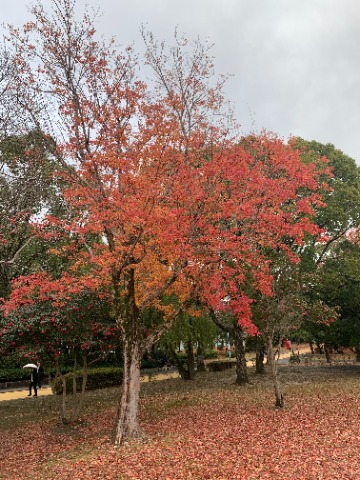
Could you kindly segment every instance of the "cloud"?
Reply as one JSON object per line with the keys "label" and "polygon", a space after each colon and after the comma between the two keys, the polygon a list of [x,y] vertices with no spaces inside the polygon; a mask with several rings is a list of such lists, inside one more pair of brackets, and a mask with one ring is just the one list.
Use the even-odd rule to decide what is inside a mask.
{"label": "cloud", "polygon": [[[140,25],[144,24],[161,40],[171,41],[175,27],[190,38],[210,39],[214,44],[214,52],[218,73],[233,73],[226,88],[227,95],[236,106],[236,111],[245,132],[251,128],[272,130],[286,137],[293,134],[326,143],[330,142],[360,162],[360,115],[358,106],[360,102],[360,49],[360,10],[357,0],[131,0],[118,1],[110,0],[77,0],[77,8],[80,12],[86,3],[100,8],[103,13],[96,22],[99,32],[107,36],[116,35],[121,44],[127,45],[133,42],[141,49]],[[2,0],[2,12],[5,22],[20,24],[29,19],[24,0],[16,0],[16,11],[13,1]],[[51,0],[44,0],[47,7]]]}

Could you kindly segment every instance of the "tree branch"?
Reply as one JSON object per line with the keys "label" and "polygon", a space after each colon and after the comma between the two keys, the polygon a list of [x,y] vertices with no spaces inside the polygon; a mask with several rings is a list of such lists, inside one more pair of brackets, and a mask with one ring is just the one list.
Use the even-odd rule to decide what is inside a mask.
{"label": "tree branch", "polygon": [[0,260],[0,264],[14,264],[16,260],[20,254],[23,249],[28,245],[33,238],[35,238],[34,236],[30,236],[25,242],[16,252],[12,258],[13,259],[7,260]]}

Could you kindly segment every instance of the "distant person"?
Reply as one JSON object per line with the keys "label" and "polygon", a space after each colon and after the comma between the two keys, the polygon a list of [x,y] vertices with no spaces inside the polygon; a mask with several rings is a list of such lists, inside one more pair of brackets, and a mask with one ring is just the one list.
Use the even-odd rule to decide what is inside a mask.
{"label": "distant person", "polygon": [[39,362],[37,362],[37,377],[38,377],[37,381],[37,385],[39,389],[42,389],[42,381],[44,374],[44,369],[42,365],[39,360]]}
{"label": "distant person", "polygon": [[32,394],[32,389],[34,389],[34,394],[33,396],[37,397],[37,392],[38,376],[38,372],[37,368],[33,368],[32,371],[30,379],[29,392],[28,396],[31,396]]}
{"label": "distant person", "polygon": [[286,349],[290,351],[291,349],[291,343],[289,339],[286,339],[285,341],[285,345]]}
{"label": "distant person", "polygon": [[261,348],[259,352],[259,360],[262,364],[264,361],[264,360],[266,353],[264,348]]}

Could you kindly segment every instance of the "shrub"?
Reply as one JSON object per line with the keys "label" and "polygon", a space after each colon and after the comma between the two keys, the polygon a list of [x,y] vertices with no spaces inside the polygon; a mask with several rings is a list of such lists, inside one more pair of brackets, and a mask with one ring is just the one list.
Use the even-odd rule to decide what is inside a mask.
{"label": "shrub", "polygon": [[159,351],[155,351],[150,354],[147,354],[143,356],[141,364],[141,368],[144,369],[158,368],[162,367],[168,363],[168,359],[167,357],[163,352]]}
{"label": "shrub", "polygon": [[293,364],[296,363],[300,363],[301,361],[300,359],[300,355],[293,352],[292,352],[289,358],[289,362]]}
{"label": "shrub", "polygon": [[204,353],[204,358],[207,359],[214,359],[218,358],[218,352],[214,349],[206,349]]}
{"label": "shrub", "polygon": [[14,352],[0,357],[0,369],[8,369],[21,368],[24,364],[29,362],[28,359],[23,357],[23,355],[18,352]]}
{"label": "shrub", "polygon": [[141,369],[149,369],[158,368],[163,365],[156,359],[150,358],[144,358],[141,363]]}
{"label": "shrub", "polygon": [[[111,368],[100,368],[89,370],[87,381],[86,390],[92,390],[120,385],[122,381],[122,368],[109,367]],[[57,378],[51,383],[51,387],[54,394],[62,394],[63,387],[61,378]],[[66,393],[72,393],[73,389],[73,382],[74,372],[71,372],[64,375],[66,383]],[[81,391],[82,381],[82,371],[76,372],[77,387],[77,391]]]}
{"label": "shrub", "polygon": [[1,368],[0,371],[0,382],[12,382],[24,380],[30,380],[31,370],[32,369],[12,368]]}
{"label": "shrub", "polygon": [[210,362],[207,364],[207,368],[212,372],[221,371],[232,368],[235,366],[235,362],[229,361],[213,361],[215,362]]}

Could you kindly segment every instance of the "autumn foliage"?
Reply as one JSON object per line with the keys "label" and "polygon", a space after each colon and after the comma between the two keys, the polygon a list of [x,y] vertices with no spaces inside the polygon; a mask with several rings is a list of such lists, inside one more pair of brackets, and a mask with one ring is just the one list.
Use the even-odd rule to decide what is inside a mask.
{"label": "autumn foliage", "polygon": [[[15,88],[45,134],[57,137],[53,154],[58,163],[58,175],[62,182],[62,196],[68,212],[65,216],[49,215],[38,228],[39,234],[50,240],[60,238],[65,242],[62,251],[50,250],[53,255],[66,253],[69,268],[55,279],[40,274],[35,281],[19,283],[5,307],[6,312],[21,307],[49,287],[79,295],[84,288],[109,292],[115,322],[124,347],[124,377],[117,442],[139,434],[137,407],[139,392],[140,359],[145,349],[150,347],[171,324],[177,313],[196,297],[214,310],[230,310],[250,333],[255,333],[250,310],[251,298],[243,290],[247,281],[264,294],[271,295],[271,277],[266,249],[282,249],[296,261],[288,242],[301,243],[306,233],[314,235],[320,233],[311,220],[314,206],[320,205],[326,165],[322,159],[306,165],[297,150],[274,135],[264,133],[241,140],[225,128],[222,84],[211,85],[213,66],[207,50],[197,42],[188,53],[186,41],[177,39],[177,44],[167,57],[150,36],[145,38],[147,49],[146,62],[153,71],[157,88],[153,89],[135,77],[136,58],[130,48],[120,54],[113,41],[106,45],[96,39],[94,27],[88,16],[75,23],[72,1],[64,0],[56,3],[57,22],[40,8],[34,8],[35,20],[25,25],[23,33],[14,29],[10,33],[17,49],[16,60],[19,76]],[[144,329],[143,317],[150,307],[161,312],[163,322]],[[48,106],[49,123],[45,114],[37,116],[39,104]]]}

